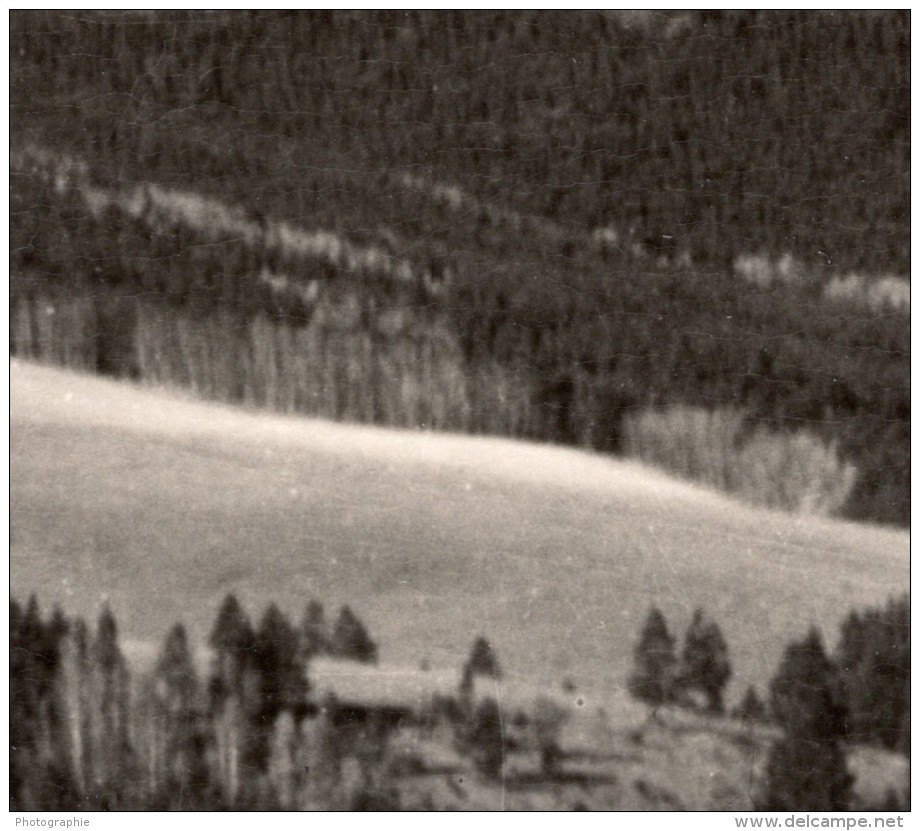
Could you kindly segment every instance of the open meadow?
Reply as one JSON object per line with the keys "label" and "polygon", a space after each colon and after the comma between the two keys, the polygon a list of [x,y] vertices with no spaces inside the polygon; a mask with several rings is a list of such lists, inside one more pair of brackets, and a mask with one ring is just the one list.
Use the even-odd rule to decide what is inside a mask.
{"label": "open meadow", "polygon": [[729,704],[751,683],[764,690],[787,643],[817,623],[831,649],[848,610],[882,602],[908,587],[909,539],[906,531],[767,512],[633,464],[573,449],[495,439],[392,430],[275,415],[194,401],[190,397],[14,361],[12,371],[11,579],[16,597],[36,592],[45,606],[58,602],[66,612],[93,619],[106,599],[118,619],[129,656],[149,656],[175,621],[186,623],[193,643],[203,644],[223,596],[234,591],[253,614],[271,601],[296,617],[312,597],[331,607],[347,603],[365,619],[385,662],[458,669],[478,633],[490,637],[508,677],[557,686],[565,676],[596,703],[622,690],[643,619],[652,603],[661,607],[675,635],[681,635],[695,607],[703,607],[723,627],[734,669]]}

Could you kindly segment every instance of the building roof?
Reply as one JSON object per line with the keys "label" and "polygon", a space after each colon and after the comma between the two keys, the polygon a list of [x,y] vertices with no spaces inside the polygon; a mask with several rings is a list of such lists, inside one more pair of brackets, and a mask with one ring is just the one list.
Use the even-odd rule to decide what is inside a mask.
{"label": "building roof", "polygon": [[410,666],[367,664],[320,656],[310,661],[307,674],[314,700],[319,701],[332,694],[340,703],[365,707],[396,708],[419,712],[429,706],[435,698],[455,695],[460,686],[460,673],[452,670],[426,670]]}

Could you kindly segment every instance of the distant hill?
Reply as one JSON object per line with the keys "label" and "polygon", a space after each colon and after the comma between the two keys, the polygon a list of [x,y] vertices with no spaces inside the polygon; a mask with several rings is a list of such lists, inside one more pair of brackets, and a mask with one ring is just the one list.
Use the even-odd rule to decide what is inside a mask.
{"label": "distant hill", "polygon": [[197,643],[204,640],[223,595],[233,590],[251,610],[273,601],[297,616],[310,598],[359,608],[385,660],[414,666],[426,658],[435,669],[461,666],[477,633],[489,636],[508,675],[555,686],[567,675],[594,702],[622,688],[644,615],[653,602],[663,609],[676,635],[681,635],[697,605],[720,623],[731,650],[734,698],[750,683],[763,687],[774,672],[785,644],[816,622],[835,645],[840,622],[851,608],[880,603],[909,584],[908,533],[753,509],[639,466],[581,451],[505,440],[382,429],[247,411],[16,361],[12,362],[11,583],[18,598],[36,590],[46,606],[59,601],[67,612],[93,618],[107,597],[128,640],[159,642],[173,621],[185,621]]}
{"label": "distant hill", "polygon": [[103,172],[123,179],[185,182],[190,174],[265,211],[286,216],[316,211],[354,226],[367,184],[395,169],[410,171],[575,227],[607,226],[667,245],[664,236],[689,250],[697,261],[729,261],[734,253],[765,249],[847,269],[906,272],[909,265],[909,13],[825,12],[650,13],[644,17],[602,12],[382,12],[302,13],[12,13],[11,126],[15,137],[51,140],[90,156]]}
{"label": "distant hill", "polygon": [[[839,512],[852,519],[905,526],[909,521],[909,13],[901,12],[526,13],[395,13],[14,12],[11,16],[11,349],[15,355],[110,375],[181,385],[205,397],[342,420],[515,437],[627,454],[628,420],[659,409],[728,410],[750,431],[818,443],[856,472]],[[683,471],[694,450],[678,437],[664,466]]]}

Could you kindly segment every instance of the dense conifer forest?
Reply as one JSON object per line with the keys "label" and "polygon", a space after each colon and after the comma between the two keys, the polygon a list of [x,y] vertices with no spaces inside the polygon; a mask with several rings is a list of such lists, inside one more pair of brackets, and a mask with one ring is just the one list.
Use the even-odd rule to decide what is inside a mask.
{"label": "dense conifer forest", "polygon": [[503,434],[632,454],[772,506],[905,525],[909,512],[909,324],[904,277],[909,271],[909,13],[803,12],[645,13],[149,13],[12,13],[11,18],[11,346],[13,353],[107,374],[191,387],[206,396],[295,412],[397,425]]}

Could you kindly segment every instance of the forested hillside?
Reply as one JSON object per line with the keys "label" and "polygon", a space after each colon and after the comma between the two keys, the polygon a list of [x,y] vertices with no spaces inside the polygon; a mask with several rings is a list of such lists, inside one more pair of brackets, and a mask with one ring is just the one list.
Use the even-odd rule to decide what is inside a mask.
{"label": "forested hillside", "polygon": [[[521,436],[634,454],[769,505],[906,524],[909,506],[909,324],[900,277],[909,270],[909,13],[786,12],[624,15],[597,13],[15,13],[11,14],[12,252],[12,349],[18,354],[114,374],[189,386],[211,397],[345,419]],[[812,461],[795,485],[777,484],[795,455]]]}

